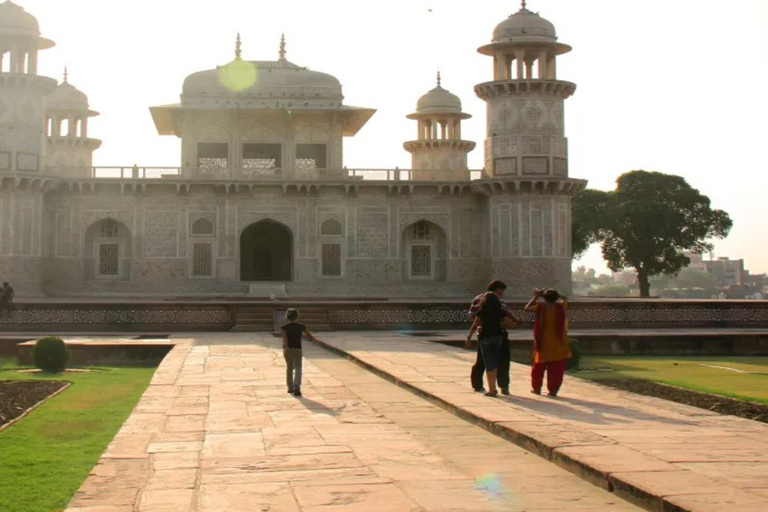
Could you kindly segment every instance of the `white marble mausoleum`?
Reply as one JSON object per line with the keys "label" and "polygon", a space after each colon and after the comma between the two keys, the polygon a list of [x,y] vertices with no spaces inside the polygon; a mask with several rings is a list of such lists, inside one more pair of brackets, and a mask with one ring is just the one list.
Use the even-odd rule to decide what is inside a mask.
{"label": "white marble mausoleum", "polygon": [[99,114],[90,109],[87,96],[71,83],[37,75],[39,54],[55,44],[41,35],[37,19],[11,0],[0,4],[0,280],[10,280],[19,296],[237,296],[443,298],[472,296],[493,278],[510,284],[509,296],[527,295],[533,286],[553,286],[568,293],[571,283],[571,196],[585,187],[586,181],[569,177],[563,101],[575,92],[575,84],[557,79],[556,60],[572,48],[558,41],[553,24],[525,7],[495,26],[490,41],[477,50],[488,62],[487,82],[480,76],[474,92],[487,103],[487,136],[483,142],[484,170],[469,171],[466,157],[476,144],[462,138],[461,123],[468,118],[458,97],[442,87],[441,81],[418,100],[413,114],[415,136],[403,145],[412,155],[412,169],[351,170],[344,166],[343,140],[363,130],[376,109],[346,105],[338,78],[289,62],[283,39],[276,60],[251,61],[242,56],[238,37],[233,61],[191,74],[182,81],[180,102],[148,108],[158,134],[181,139],[181,157],[177,168],[93,167],[92,156],[102,143],[88,132],[88,119]]}

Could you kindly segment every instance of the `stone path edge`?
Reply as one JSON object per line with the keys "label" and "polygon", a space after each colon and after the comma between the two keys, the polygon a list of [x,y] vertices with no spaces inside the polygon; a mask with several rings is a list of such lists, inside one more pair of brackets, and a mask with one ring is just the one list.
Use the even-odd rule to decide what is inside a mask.
{"label": "stone path edge", "polygon": [[510,427],[487,419],[468,411],[408,382],[401,379],[339,348],[317,339],[315,344],[352,362],[378,376],[438,406],[460,418],[476,425],[501,438],[511,442],[530,452],[535,454],[587,481],[623,499],[652,512],[690,512],[688,508],[683,508],[667,500],[663,496],[654,494],[627,481],[559,451],[541,440]]}

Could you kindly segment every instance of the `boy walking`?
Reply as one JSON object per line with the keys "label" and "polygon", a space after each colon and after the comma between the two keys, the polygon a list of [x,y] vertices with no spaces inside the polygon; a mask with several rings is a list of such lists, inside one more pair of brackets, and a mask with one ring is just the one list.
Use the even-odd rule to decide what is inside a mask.
{"label": "boy walking", "polygon": [[298,322],[299,314],[296,309],[291,308],[286,311],[286,323],[280,327],[282,335],[283,345],[283,352],[286,365],[286,381],[288,392],[296,396],[302,396],[301,391],[302,367],[302,336],[306,336],[310,341],[317,341],[310,331],[302,324]]}

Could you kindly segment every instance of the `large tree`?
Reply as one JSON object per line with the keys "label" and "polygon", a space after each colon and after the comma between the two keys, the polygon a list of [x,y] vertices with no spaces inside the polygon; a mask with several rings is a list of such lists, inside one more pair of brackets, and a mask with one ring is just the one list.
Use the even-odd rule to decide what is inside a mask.
{"label": "large tree", "polygon": [[733,223],[726,212],[711,208],[709,198],[688,184],[682,177],[655,172],[636,170],[621,175],[617,180],[616,190],[609,192],[586,190],[573,198],[573,239],[574,255],[580,254],[592,243],[599,243],[608,267],[615,272],[627,268],[634,268],[638,276],[638,283],[641,297],[649,296],[649,277],[661,274],[675,275],[691,261],[680,252],[686,250],[699,254],[713,249],[712,239],[726,237]]}

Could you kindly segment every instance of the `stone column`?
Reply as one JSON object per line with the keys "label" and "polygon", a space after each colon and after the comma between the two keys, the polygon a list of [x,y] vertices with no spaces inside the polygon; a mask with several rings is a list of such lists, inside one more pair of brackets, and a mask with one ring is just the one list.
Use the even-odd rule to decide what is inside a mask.
{"label": "stone column", "polygon": [[517,73],[516,80],[524,80],[525,61],[524,63],[525,54],[524,50],[515,50],[515,57],[517,69]]}

